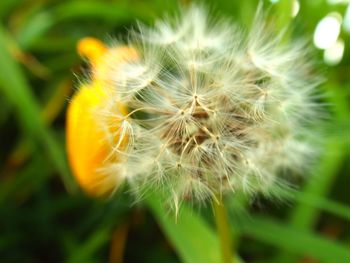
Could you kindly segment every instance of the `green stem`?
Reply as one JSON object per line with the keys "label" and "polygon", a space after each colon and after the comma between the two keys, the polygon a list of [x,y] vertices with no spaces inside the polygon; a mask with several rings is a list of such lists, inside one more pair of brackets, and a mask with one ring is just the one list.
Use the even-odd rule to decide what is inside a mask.
{"label": "green stem", "polygon": [[213,205],[216,223],[219,236],[220,240],[221,253],[222,263],[231,263],[235,262],[232,256],[232,242],[231,235],[228,223],[227,213],[224,205],[222,201],[221,200],[219,204],[218,201],[214,200]]}

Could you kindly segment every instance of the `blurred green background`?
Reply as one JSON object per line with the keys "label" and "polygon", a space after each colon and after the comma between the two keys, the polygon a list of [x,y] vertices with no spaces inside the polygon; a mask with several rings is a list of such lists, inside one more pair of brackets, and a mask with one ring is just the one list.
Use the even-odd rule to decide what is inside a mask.
{"label": "blurred green background", "polygon": [[[79,190],[72,177],[65,156],[65,110],[69,99],[78,84],[75,74],[81,74],[84,67],[82,60],[76,55],[76,42],[83,37],[91,36],[106,40],[118,37],[123,38],[127,29],[136,25],[136,19],[150,24],[158,17],[175,11],[179,2],[167,0],[106,0],[102,1],[51,0],[0,0],[0,7],[0,251],[0,262],[161,262],[212,263],[219,262],[219,243],[215,232],[210,205],[192,210],[184,207],[176,224],[175,218],[165,211],[155,197],[137,205],[123,190],[110,200],[94,200],[87,197]],[[298,262],[308,263],[325,262],[343,263],[350,262],[350,167],[349,163],[350,127],[350,0],[292,0],[266,1],[264,5],[277,27],[291,26],[290,38],[304,37],[309,41],[317,63],[318,70],[326,80],[320,87],[327,95],[329,119],[322,128],[324,148],[319,160],[310,172],[311,179],[300,182],[300,191],[286,201],[267,200],[260,198],[249,202],[246,213],[234,197],[229,197],[231,228],[241,262],[279,263]],[[220,14],[225,14],[244,27],[248,27],[251,23],[259,1],[251,0],[241,1],[219,0],[206,2]],[[185,5],[191,1],[181,1]]]}

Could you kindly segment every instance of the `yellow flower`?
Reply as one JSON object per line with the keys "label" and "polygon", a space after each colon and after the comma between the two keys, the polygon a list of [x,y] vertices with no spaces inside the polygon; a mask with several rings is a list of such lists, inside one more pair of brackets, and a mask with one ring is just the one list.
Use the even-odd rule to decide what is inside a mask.
{"label": "yellow flower", "polygon": [[[121,119],[109,119],[108,122],[113,122],[113,125],[109,125],[110,129],[109,134],[114,134],[115,138],[107,138],[105,132],[99,124],[96,118],[96,109],[105,103],[108,97],[108,90],[110,86],[106,77],[109,68],[108,65],[109,61],[113,61],[113,65],[117,65],[128,59],[137,59],[137,54],[133,49],[123,46],[111,48],[107,48],[101,41],[93,38],[85,38],[78,43],[78,53],[89,60],[92,70],[92,78],[91,83],[82,85],[72,99],[67,110],[67,125],[66,130],[68,158],[74,175],[80,185],[89,195],[96,196],[100,196],[108,194],[115,190],[120,183],[117,176],[106,175],[101,168],[110,162],[113,163],[120,161],[114,155],[110,155],[113,145],[120,140],[120,134],[118,130],[120,126]],[[126,116],[127,110],[121,102],[116,102],[117,110]],[[122,148],[127,138],[125,137],[119,147]]]}

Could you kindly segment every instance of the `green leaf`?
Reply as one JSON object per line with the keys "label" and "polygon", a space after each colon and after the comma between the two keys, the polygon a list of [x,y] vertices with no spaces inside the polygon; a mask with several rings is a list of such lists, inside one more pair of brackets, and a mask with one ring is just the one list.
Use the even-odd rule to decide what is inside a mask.
{"label": "green leaf", "polygon": [[102,227],[104,228],[100,228],[96,231],[82,244],[73,252],[66,262],[70,263],[74,263],[87,262],[92,259],[93,255],[103,246],[109,241],[111,234],[111,227]]}
{"label": "green leaf", "polygon": [[140,12],[144,8],[148,9],[146,5],[142,8],[134,4],[133,8],[124,3],[115,4],[100,2],[102,1],[76,1],[68,2],[58,5],[53,8],[36,13],[21,29],[17,38],[21,46],[25,49],[29,47],[42,36],[51,28],[56,25],[66,21],[69,21],[81,18],[86,19],[96,19],[111,22],[115,24],[121,24],[122,21],[133,20],[136,18],[141,18],[145,19],[149,18],[152,10],[150,8],[149,12]]}
{"label": "green leaf", "polygon": [[322,210],[335,215],[339,217],[348,220],[350,223],[350,207],[346,205],[340,203],[317,195],[301,192],[296,194],[296,198],[301,204],[302,202],[305,209],[309,208],[309,210],[313,210],[313,208],[317,208],[320,210]]}
{"label": "green leaf", "polygon": [[[313,229],[321,212],[319,211],[322,210],[338,214],[348,216],[346,210],[338,210],[343,207],[329,201],[325,198],[332,187],[335,179],[338,173],[337,172],[346,155],[345,147],[335,140],[337,139],[329,138],[325,148],[326,152],[313,172],[313,176],[308,184],[304,188],[300,194],[297,194],[297,198],[300,202],[290,214],[290,225],[301,230]],[[277,262],[295,262],[296,259],[292,259],[290,255],[286,253],[280,253],[277,257]]]}
{"label": "green leaf", "polygon": [[6,30],[0,25],[0,78],[0,91],[5,95],[7,99],[14,107],[18,119],[25,134],[45,148],[57,170],[58,170],[68,190],[73,191],[76,189],[76,185],[72,179],[65,159],[65,153],[63,147],[57,142],[52,133],[44,123],[41,117],[39,104],[37,102],[19,66],[14,60],[9,52],[7,43],[12,43],[6,39]]}
{"label": "green leaf", "polygon": [[[314,177],[310,181],[303,190],[304,195],[326,196],[330,190],[337,174],[337,172],[346,155],[346,152],[340,143],[333,139],[334,140],[329,140],[328,144],[326,148],[327,152],[320,162],[319,166],[315,169],[314,173]],[[306,229],[308,228],[311,229],[314,225],[317,219],[320,212],[316,209],[310,209],[310,206],[303,204],[299,204],[296,208],[291,215],[291,220],[292,224],[298,227]]]}
{"label": "green leaf", "polygon": [[2,18],[8,15],[9,15],[10,11],[12,11],[13,8],[19,5],[22,0],[1,0],[0,3],[0,18]]}
{"label": "green leaf", "polygon": [[[283,224],[277,221],[261,217],[255,216],[246,220],[239,225],[238,226],[242,233],[250,236],[258,240],[277,247],[286,251],[300,255],[309,256],[319,260],[319,262],[325,263],[350,262],[350,251],[348,247],[309,232],[301,230],[292,226]],[[285,261],[276,261],[280,263]]]}
{"label": "green leaf", "polygon": [[[164,210],[158,197],[152,196],[146,200],[149,207],[169,240],[174,246],[183,263],[197,263],[201,262],[210,263],[217,263],[221,262],[221,257],[220,253],[219,240],[212,230],[203,219],[188,208],[184,206],[182,206],[179,217],[177,220]],[[238,257],[235,262],[242,262]]]}
{"label": "green leaf", "polygon": [[[13,195],[19,195],[23,196],[27,193],[37,189],[41,187],[41,186],[48,177],[49,174],[52,173],[52,167],[46,165],[42,165],[44,160],[41,156],[38,156],[38,154],[34,154],[31,161],[19,171],[17,172],[15,176],[10,176],[2,181],[0,185],[0,204],[2,205],[6,203]],[[38,171],[40,171],[40,176],[38,176]],[[35,180],[32,179],[35,178]]]}

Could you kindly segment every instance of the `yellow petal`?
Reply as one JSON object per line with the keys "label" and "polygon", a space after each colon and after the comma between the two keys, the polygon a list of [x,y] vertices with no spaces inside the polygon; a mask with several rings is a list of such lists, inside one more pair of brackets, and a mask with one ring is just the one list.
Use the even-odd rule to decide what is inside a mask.
{"label": "yellow petal", "polygon": [[122,65],[123,62],[128,61],[134,60],[138,59],[138,55],[134,49],[129,47],[123,46],[117,46],[109,49],[102,55],[98,59],[93,67],[92,72],[93,81],[99,82],[107,88],[113,86],[113,77],[118,71],[118,67]]}
{"label": "yellow petal", "polygon": [[101,56],[107,51],[107,47],[104,44],[104,43],[97,39],[91,37],[87,37],[80,40],[77,45],[77,49],[78,53],[80,56],[85,57],[91,62],[93,66],[97,64]]}
{"label": "yellow petal", "polygon": [[[92,68],[92,83],[89,85],[82,86],[72,99],[67,110],[67,117],[66,130],[68,158],[74,175],[81,186],[87,193],[93,196],[99,196],[108,194],[115,190],[117,186],[121,183],[118,171],[111,173],[104,172],[105,168],[121,161],[121,158],[112,153],[114,147],[118,144],[121,151],[124,148],[128,139],[126,133],[121,139],[120,126],[123,118],[115,117],[119,115],[126,116],[128,112],[122,102],[115,101],[113,107],[108,110],[113,113],[106,117],[98,114],[99,110],[103,109],[104,105],[108,105],[108,101],[112,91],[108,82],[112,69],[116,70],[123,61],[130,59],[136,59],[137,55],[135,50],[131,48],[122,46],[108,49],[98,40],[91,38],[86,38],[78,43],[78,52],[90,60]],[[115,112],[119,114],[112,114]]]}
{"label": "yellow petal", "polygon": [[78,52],[80,56],[87,58],[91,64],[92,68],[92,73],[93,81],[104,82],[104,84],[108,84],[111,77],[118,69],[118,65],[125,61],[130,60],[134,60],[138,58],[138,55],[135,49],[125,46],[118,46],[107,48],[104,43],[97,39],[90,37],[86,37],[79,41],[77,47]]}
{"label": "yellow petal", "polygon": [[105,96],[99,88],[83,86],[72,99],[67,111],[67,122],[66,126],[67,146],[68,158],[74,174],[78,182],[85,191],[90,194],[96,196],[107,194],[114,189],[115,185],[111,184],[106,184],[107,181],[103,178],[104,175],[98,172],[98,169],[102,166],[110,152],[110,146],[107,140],[104,139],[104,133],[99,127],[94,115],[94,109],[103,102]]}

